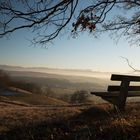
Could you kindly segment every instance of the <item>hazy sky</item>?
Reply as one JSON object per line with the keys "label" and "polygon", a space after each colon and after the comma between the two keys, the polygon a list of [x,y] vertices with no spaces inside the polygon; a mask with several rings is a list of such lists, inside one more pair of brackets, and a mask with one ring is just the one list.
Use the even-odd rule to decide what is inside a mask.
{"label": "hazy sky", "polygon": [[99,38],[95,39],[94,36],[87,34],[89,33],[84,33],[74,40],[70,35],[70,33],[64,36],[58,37],[54,43],[48,48],[41,48],[41,46],[34,47],[29,45],[32,45],[28,39],[32,39],[32,35],[25,30],[21,30],[14,33],[9,39],[5,38],[0,39],[0,64],[12,65],[30,67],[38,66],[41,67],[62,68],[73,69],[90,69],[96,71],[101,71],[120,72],[124,72],[133,71],[128,66],[125,60],[120,56],[127,57],[132,64],[135,68],[140,69],[140,62],[139,64],[140,56],[140,47],[135,46],[131,46],[126,39],[122,38],[117,44],[114,40],[109,37],[107,33],[100,36]]}
{"label": "hazy sky", "polygon": [[124,39],[120,40],[118,44],[113,40],[108,37],[107,34],[102,35],[102,36],[97,39],[87,33],[82,34],[76,39],[71,38],[73,37],[64,37],[64,36],[57,38],[57,40],[50,47],[46,49],[39,46],[37,47],[29,46],[32,44],[26,39],[29,38],[29,37],[26,32],[21,32],[19,31],[15,33],[11,37],[10,39],[5,39],[7,38],[0,39],[0,64],[14,65],[30,67],[34,66],[47,67],[59,68],[78,69],[91,69],[97,71],[119,71],[117,72],[126,71],[131,71],[131,70],[128,66],[125,60],[120,57],[121,56],[127,57],[132,63],[133,66],[140,69],[140,63],[139,65],[140,56],[139,51],[140,53],[140,47],[130,46],[130,44]]}

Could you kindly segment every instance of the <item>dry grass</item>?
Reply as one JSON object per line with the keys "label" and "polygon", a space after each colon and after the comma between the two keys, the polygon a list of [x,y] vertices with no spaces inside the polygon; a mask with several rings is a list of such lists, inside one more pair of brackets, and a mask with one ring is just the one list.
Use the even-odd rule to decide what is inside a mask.
{"label": "dry grass", "polygon": [[22,104],[26,106],[29,105],[67,105],[69,104],[61,100],[49,97],[45,96],[47,95],[40,94],[36,94],[29,92],[25,90],[24,90],[17,88],[11,87],[7,90],[14,92],[18,93],[16,94],[18,95],[8,96],[0,96],[0,101],[4,101],[8,103],[8,102],[10,103],[22,105]]}
{"label": "dry grass", "polygon": [[64,118],[72,116],[73,114],[77,114],[78,112],[78,110],[69,108],[56,108],[55,110],[55,107],[25,107],[12,104],[1,103],[0,106],[1,106],[0,111],[0,133],[4,133],[2,132],[7,131],[14,129],[12,128],[20,127],[25,125],[26,127],[29,124],[37,124],[45,121],[50,122],[51,120],[51,122],[58,119],[59,116],[64,119]]}
{"label": "dry grass", "polygon": [[107,140],[140,140],[140,103],[131,103],[127,105],[126,112],[122,114],[111,109],[113,108],[107,104],[103,104],[86,107],[46,107],[36,107],[38,106],[31,107],[27,107],[15,105],[9,105],[5,103],[0,103],[0,139],[5,140],[45,140],[64,140],[62,139],[69,140]]}

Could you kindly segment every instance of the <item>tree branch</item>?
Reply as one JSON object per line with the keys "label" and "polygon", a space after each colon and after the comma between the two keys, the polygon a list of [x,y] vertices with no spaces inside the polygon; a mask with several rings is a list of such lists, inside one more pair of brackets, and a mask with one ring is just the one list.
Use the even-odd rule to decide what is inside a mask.
{"label": "tree branch", "polygon": [[[14,32],[18,30],[28,28],[35,33],[34,41],[39,44],[44,44],[55,39],[59,35],[60,35],[69,23],[73,22],[75,16],[77,17],[75,22],[73,24],[72,31],[77,34],[82,31],[86,31],[93,32],[99,31],[101,33],[105,31],[111,31],[119,32],[122,36],[124,34],[134,40],[134,42],[140,42],[140,13],[139,15],[140,1],[138,0],[90,0],[84,1],[84,6],[83,4],[80,12],[79,10],[81,7],[81,1],[77,0],[53,0],[49,1],[45,0],[41,1],[34,0],[30,1],[26,0],[2,0],[0,3],[0,37],[4,37],[6,35]],[[108,20],[108,16],[111,12],[113,8],[116,10],[120,11],[120,16],[118,11],[117,15],[114,11],[111,15],[115,14],[112,19]],[[130,12],[132,16],[125,15],[127,14],[122,14],[122,11]]]}
{"label": "tree branch", "polygon": [[140,70],[133,67],[130,63],[128,59],[128,58],[121,56],[121,58],[125,60],[130,68],[135,72],[140,72]]}

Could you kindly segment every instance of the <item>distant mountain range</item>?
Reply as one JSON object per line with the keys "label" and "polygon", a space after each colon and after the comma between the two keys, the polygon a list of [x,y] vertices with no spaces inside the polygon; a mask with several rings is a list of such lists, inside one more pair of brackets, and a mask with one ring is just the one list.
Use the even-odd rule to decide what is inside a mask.
{"label": "distant mountain range", "polygon": [[65,75],[80,76],[93,77],[97,77],[104,78],[110,76],[111,73],[109,72],[103,72],[88,70],[72,69],[59,69],[55,68],[39,67],[24,67],[16,66],[4,65],[0,65],[0,69],[2,70],[11,71],[17,71],[32,72],[46,73],[50,74]]}

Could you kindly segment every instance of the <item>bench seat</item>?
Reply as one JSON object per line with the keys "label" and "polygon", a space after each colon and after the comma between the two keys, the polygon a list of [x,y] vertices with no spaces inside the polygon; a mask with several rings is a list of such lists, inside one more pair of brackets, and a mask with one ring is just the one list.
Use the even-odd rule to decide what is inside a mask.
{"label": "bench seat", "polygon": [[[115,97],[119,96],[119,92],[91,92],[91,94],[93,94],[97,96],[106,97]],[[129,91],[127,97],[135,97],[140,96],[140,91]]]}

